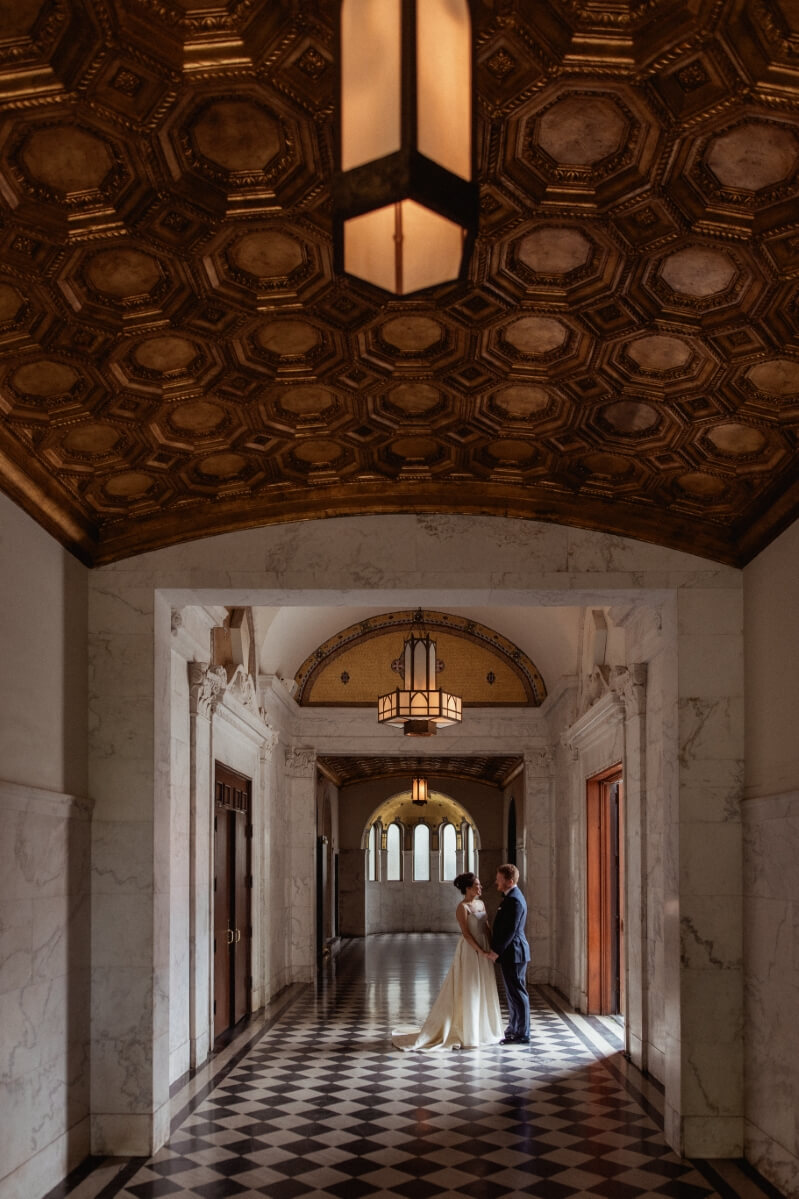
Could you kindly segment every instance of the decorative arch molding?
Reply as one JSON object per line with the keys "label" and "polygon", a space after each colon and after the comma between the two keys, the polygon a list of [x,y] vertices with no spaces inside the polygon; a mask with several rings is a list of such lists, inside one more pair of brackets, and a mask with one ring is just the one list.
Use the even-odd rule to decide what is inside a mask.
{"label": "decorative arch molding", "polygon": [[[405,637],[415,628],[413,609],[382,613],[349,626],[322,643],[306,658],[295,675],[296,699],[301,706],[371,707],[378,696],[398,686],[402,647]],[[423,609],[424,628],[435,637],[442,685],[463,697],[464,706],[540,706],[547,694],[545,683],[533,661],[518,646],[498,632],[469,618]]]}

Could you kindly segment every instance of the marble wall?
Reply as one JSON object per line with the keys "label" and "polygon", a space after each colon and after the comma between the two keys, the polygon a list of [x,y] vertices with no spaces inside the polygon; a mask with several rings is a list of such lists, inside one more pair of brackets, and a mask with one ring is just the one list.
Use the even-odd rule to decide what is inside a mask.
{"label": "marble wall", "polygon": [[[340,519],[253,530],[175,547],[95,570],[90,577],[90,794],[96,805],[93,823],[92,1022],[92,1143],[96,1152],[146,1154],[161,1143],[167,1132],[169,1071],[185,1061],[185,1020],[171,1032],[171,1012],[183,1009],[172,942],[186,939],[185,917],[171,911],[184,884],[172,861],[172,845],[186,834],[182,792],[172,792],[173,776],[184,761],[171,739],[173,697],[179,692],[170,623],[171,608],[223,604],[280,606],[293,604],[477,606],[487,604],[591,606],[652,603],[684,592],[705,593],[710,604],[722,592],[739,587],[739,572],[662,548],[568,528],[495,518],[390,516]],[[314,752],[374,752],[381,745],[376,729],[332,713],[307,724],[314,736],[306,741],[286,714],[284,725],[270,713],[269,722],[293,754],[287,762],[283,745],[258,755],[264,775],[264,822],[260,836],[271,933],[261,930],[262,974],[268,988],[313,975],[313,904]],[[513,743],[523,752],[544,744],[541,714],[528,713],[526,725],[496,714],[447,738],[450,752],[503,752]],[[707,749],[710,726],[689,733],[692,712],[715,714],[691,704],[711,696],[680,691],[688,757],[705,765],[711,788],[725,768],[724,754],[694,753],[696,745]],[[557,921],[556,878],[540,869],[540,920]],[[528,808],[558,823],[551,787],[542,773]],[[65,703],[53,725],[63,762],[69,737],[60,730],[71,717]],[[28,777],[21,782],[81,794],[72,784]],[[25,736],[32,745],[45,734],[33,717]],[[679,1001],[691,980],[678,971],[673,977]],[[680,950],[666,939],[666,964]],[[189,948],[200,940],[199,927],[189,930]],[[701,1027],[690,1025],[688,1038],[700,1037]],[[499,831],[495,846],[504,847],[504,830]],[[718,1145],[707,1125],[707,1144]],[[727,853],[723,871],[733,869]]]}
{"label": "marble wall", "polygon": [[746,753],[744,819],[744,915],[746,1139],[746,1156],[792,1199],[799,1195],[799,901],[799,741],[795,722],[799,706],[799,639],[796,628],[799,605],[799,525],[794,525],[744,570],[746,678]]}
{"label": "marble wall", "polygon": [[3,615],[1,652],[4,684],[0,691],[0,1084],[0,1199],[28,1199],[45,1193],[87,1154],[89,1147],[90,825],[91,805],[86,796],[86,571],[4,496],[0,495],[0,603]]}
{"label": "marble wall", "polygon": [[[741,799],[743,720],[742,603],[740,585],[724,591],[679,590],[652,607],[617,605],[601,615],[603,656],[615,632],[616,659],[586,657],[576,699],[579,715],[561,737],[567,754],[559,759],[556,835],[558,903],[557,981],[577,1008],[586,1008],[586,908],[581,889],[568,917],[566,878],[585,878],[587,779],[621,762],[625,781],[626,996],[628,1049],[634,1061],[665,1082],[667,1138],[685,1155],[737,1156],[743,1147],[743,1014],[741,860]],[[586,612],[586,639],[598,613]]]}

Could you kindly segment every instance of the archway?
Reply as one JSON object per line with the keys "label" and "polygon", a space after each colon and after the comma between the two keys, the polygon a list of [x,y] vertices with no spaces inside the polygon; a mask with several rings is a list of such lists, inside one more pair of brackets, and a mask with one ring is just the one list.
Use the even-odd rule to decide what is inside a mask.
{"label": "archway", "polygon": [[365,858],[365,934],[396,932],[449,932],[454,930],[454,911],[457,901],[453,888],[454,878],[464,870],[478,870],[480,836],[474,818],[459,800],[439,790],[431,789],[428,801],[423,806],[413,805],[410,789],[404,789],[383,800],[372,812],[364,829],[361,845]]}

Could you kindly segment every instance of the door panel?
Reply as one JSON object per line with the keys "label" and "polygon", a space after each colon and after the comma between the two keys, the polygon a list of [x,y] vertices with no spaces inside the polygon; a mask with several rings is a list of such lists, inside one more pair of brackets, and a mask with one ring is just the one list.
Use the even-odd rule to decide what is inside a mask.
{"label": "door panel", "polygon": [[231,1026],[231,948],[229,931],[232,927],[231,921],[230,858],[229,811],[222,808],[216,810],[214,821],[214,965],[214,1038]]}
{"label": "door panel", "polygon": [[214,1038],[221,1036],[248,1013],[251,988],[251,815],[251,781],[217,761],[215,770],[214,899]]}
{"label": "door panel", "polygon": [[249,816],[244,812],[235,812],[232,816],[235,827],[235,915],[233,952],[234,982],[233,1023],[237,1023],[249,1010],[249,987],[251,934],[250,923],[249,849],[248,824]]}
{"label": "door panel", "polygon": [[619,767],[587,780],[587,1000],[589,1012],[603,1014],[624,1013],[623,873],[623,833],[622,782]]}

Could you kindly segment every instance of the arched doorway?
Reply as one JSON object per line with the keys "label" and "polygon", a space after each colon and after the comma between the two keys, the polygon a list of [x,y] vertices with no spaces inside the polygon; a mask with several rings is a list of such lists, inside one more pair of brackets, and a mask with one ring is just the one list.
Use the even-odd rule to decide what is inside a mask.
{"label": "arched doorway", "polygon": [[466,870],[478,870],[480,838],[475,822],[461,803],[440,791],[431,790],[428,802],[422,806],[413,805],[410,790],[404,789],[383,802],[369,817],[362,838],[365,886],[365,934],[392,932],[452,932],[455,903],[453,884],[456,875]]}

